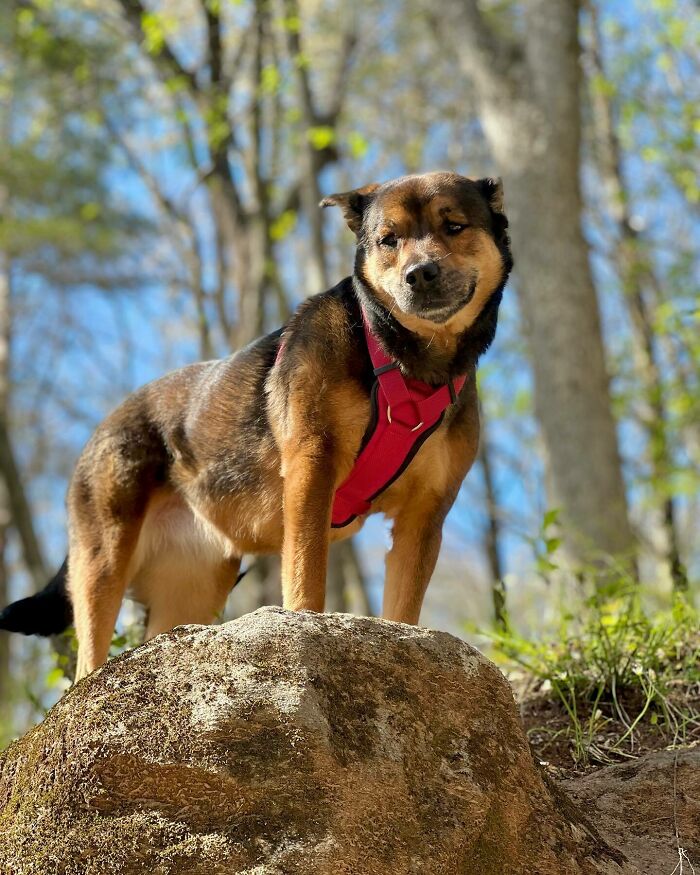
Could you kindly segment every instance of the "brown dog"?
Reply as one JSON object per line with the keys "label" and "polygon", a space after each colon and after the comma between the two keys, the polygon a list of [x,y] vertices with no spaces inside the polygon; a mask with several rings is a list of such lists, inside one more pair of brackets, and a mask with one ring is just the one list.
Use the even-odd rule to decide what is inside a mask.
{"label": "brown dog", "polygon": [[[296,610],[324,608],[328,542],[357,533],[366,514],[339,529],[330,527],[334,492],[351,471],[368,424],[374,375],[363,327],[363,315],[386,355],[397,362],[403,375],[437,387],[465,374],[464,388],[402,474],[371,503],[370,513],[385,513],[393,522],[393,544],[387,558],[383,617],[415,624],[439,551],[443,521],[476,454],[479,428],[475,374],[477,360],[494,338],[499,302],[512,264],[499,180],[472,181],[449,172],[406,177],[325,198],[323,206],[338,205],[357,238],[355,273],[334,288],[304,302],[285,327],[223,360],[190,365],[139,389],[99,426],[79,459],[69,492],[70,540],[67,583],[79,645],[78,679],[105,661],[119,609],[127,590],[148,609],[147,638],[184,623],[209,623],[222,610],[244,555],[281,552],[284,607]],[[63,578],[58,577],[39,595],[10,606],[0,617],[0,627],[30,633],[55,632],[69,621]],[[55,622],[43,615],[54,610]]]}

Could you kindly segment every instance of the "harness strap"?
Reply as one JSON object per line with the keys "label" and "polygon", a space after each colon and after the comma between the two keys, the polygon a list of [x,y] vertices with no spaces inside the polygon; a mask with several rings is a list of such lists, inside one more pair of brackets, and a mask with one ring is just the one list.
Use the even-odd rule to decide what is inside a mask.
{"label": "harness strap", "polygon": [[438,388],[402,375],[398,363],[388,357],[371,331],[367,317],[363,310],[365,336],[376,379],[372,393],[372,414],[353,468],[347,478],[336,490],[332,513],[332,527],[339,528],[349,524],[358,516],[368,512],[374,499],[385,490],[401,475],[425,440],[440,426],[446,410],[456,399],[466,381],[466,376],[461,376]]}

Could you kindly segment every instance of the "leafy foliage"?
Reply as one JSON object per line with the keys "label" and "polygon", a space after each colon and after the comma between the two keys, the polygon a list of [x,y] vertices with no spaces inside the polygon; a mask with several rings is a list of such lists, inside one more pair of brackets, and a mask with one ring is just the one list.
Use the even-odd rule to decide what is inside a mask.
{"label": "leafy foliage", "polygon": [[558,699],[567,718],[560,731],[569,742],[574,765],[583,767],[593,762],[605,763],[636,753],[642,734],[656,734],[665,745],[700,740],[700,615],[684,598],[678,597],[670,610],[650,616],[641,608],[638,587],[623,577],[602,589],[594,585],[590,597],[572,600],[575,606],[561,614],[555,635],[542,641],[527,638],[510,629],[487,635],[496,647],[496,658],[506,666],[524,669],[528,678],[536,680],[534,692]]}

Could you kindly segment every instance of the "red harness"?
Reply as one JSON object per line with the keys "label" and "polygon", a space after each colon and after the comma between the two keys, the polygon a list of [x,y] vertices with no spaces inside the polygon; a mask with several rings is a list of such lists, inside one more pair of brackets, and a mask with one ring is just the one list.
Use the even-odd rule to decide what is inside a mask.
{"label": "red harness", "polygon": [[446,409],[455,401],[466,380],[466,376],[461,376],[437,389],[421,381],[402,376],[398,363],[388,358],[371,330],[363,309],[363,318],[366,340],[376,379],[371,394],[372,409],[370,421],[351,472],[336,491],[332,511],[332,528],[343,527],[370,510],[371,503],[403,473],[423,443],[441,424]]}
{"label": "red harness", "polygon": [[[332,528],[342,528],[370,510],[372,502],[402,474],[425,441],[441,424],[446,410],[456,399],[466,381],[466,376],[460,376],[437,388],[416,379],[403,377],[398,362],[391,360],[382,349],[372,331],[363,308],[362,314],[366,340],[376,379],[372,387],[370,421],[364,435],[352,471],[336,490],[332,511]],[[280,361],[284,348],[284,338],[278,348],[276,361]]]}

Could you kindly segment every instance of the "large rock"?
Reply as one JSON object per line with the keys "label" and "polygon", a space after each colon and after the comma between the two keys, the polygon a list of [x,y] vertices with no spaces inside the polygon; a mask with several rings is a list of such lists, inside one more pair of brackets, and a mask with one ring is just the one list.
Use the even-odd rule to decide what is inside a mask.
{"label": "large rock", "polygon": [[585,824],[575,808],[547,785],[533,764],[508,684],[497,669],[472,648],[447,634],[345,615],[292,614],[278,609],[264,609],[221,627],[184,626],[118,658],[79,684],[29,733],[0,757],[0,872],[16,875],[165,873],[275,875],[571,875],[636,872]]}

